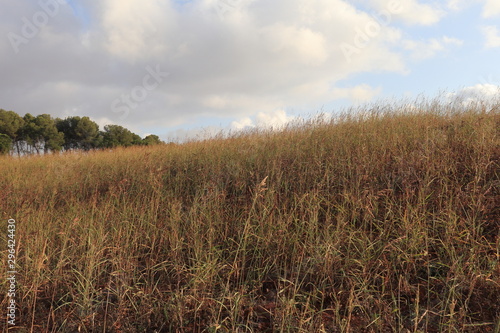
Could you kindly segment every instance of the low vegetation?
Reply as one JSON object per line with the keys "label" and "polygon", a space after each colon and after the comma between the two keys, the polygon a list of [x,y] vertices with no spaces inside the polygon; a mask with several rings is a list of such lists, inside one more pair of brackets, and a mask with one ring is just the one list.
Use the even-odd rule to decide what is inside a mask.
{"label": "low vegetation", "polygon": [[[422,101],[408,112],[399,106],[384,106],[348,113],[333,120],[317,119],[294,124],[280,131],[257,130],[199,142],[29,157],[1,157],[0,162],[0,211],[2,215],[2,243],[6,245],[7,219],[16,219],[18,311],[19,332],[496,332],[500,332],[500,110],[479,105],[464,107]],[[6,309],[8,300],[4,297],[0,307]],[[5,278],[0,285],[7,290]]]}

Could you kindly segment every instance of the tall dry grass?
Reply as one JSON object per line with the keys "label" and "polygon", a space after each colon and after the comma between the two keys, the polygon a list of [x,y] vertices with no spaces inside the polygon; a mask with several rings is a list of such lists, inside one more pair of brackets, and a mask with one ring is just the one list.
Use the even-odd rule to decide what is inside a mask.
{"label": "tall dry grass", "polygon": [[19,332],[500,332],[500,253],[499,249],[500,193],[500,111],[476,105],[466,109],[423,101],[409,112],[390,105],[341,116],[332,121],[314,120],[297,123],[277,132],[259,130],[224,138],[174,145],[38,157],[0,159],[1,243],[6,243],[7,218],[17,220]]}

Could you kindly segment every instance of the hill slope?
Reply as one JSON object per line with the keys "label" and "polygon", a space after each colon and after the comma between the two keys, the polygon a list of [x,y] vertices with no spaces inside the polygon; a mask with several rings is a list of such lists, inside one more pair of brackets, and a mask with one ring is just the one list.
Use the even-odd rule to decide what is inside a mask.
{"label": "hill slope", "polygon": [[[292,126],[280,132],[257,131],[228,138],[182,144],[55,156],[0,159],[0,189],[3,235],[7,235],[7,218],[17,220],[18,323],[35,331],[98,332],[500,332],[500,270],[499,259],[500,183],[500,112],[473,108],[465,112],[435,106],[423,106],[423,112],[368,112],[330,122],[312,121]],[[4,297],[1,308],[6,308],[8,299]]]}

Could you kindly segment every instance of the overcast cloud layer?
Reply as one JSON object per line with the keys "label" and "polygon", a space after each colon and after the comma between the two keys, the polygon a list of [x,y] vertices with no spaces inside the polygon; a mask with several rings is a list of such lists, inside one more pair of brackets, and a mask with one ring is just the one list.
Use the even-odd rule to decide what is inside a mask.
{"label": "overcast cloud layer", "polygon": [[[500,48],[500,0],[473,1],[363,0],[195,0],[191,1],[155,0],[142,1],[124,0],[62,0],[20,1],[0,0],[0,108],[35,114],[47,113],[60,117],[72,115],[89,116],[101,125],[112,123],[123,125],[142,135],[153,132],[165,137],[185,133],[193,133],[193,128],[208,126],[226,126],[238,129],[256,125],[274,125],[284,123],[303,112],[314,113],[322,108],[371,101],[380,97],[427,92],[437,80],[431,74],[440,75],[438,82],[445,84],[442,89],[461,87],[469,94],[473,90],[492,92],[498,84],[498,63],[491,62],[489,72],[484,59],[498,59]],[[464,71],[465,60],[478,65],[475,70]],[[438,74],[434,68],[442,68],[443,72]],[[418,73],[429,73],[426,78]]]}

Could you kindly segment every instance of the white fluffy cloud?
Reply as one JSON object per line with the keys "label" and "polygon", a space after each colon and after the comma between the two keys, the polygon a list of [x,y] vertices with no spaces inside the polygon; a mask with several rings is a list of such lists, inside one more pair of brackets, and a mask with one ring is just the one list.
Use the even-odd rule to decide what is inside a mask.
{"label": "white fluffy cloud", "polygon": [[271,128],[278,129],[284,126],[292,121],[296,119],[296,117],[287,114],[286,111],[280,109],[269,112],[258,112],[255,116],[251,117],[245,117],[237,121],[232,121],[232,128],[239,130],[256,127],[261,128]]}
{"label": "white fluffy cloud", "polygon": [[256,117],[256,123],[258,127],[269,127],[274,128],[283,126],[290,122],[296,118],[294,116],[290,116],[283,110],[276,110],[275,112],[269,113],[259,112]]}
{"label": "white fluffy cloud", "polygon": [[[354,73],[373,70],[404,71],[404,63],[397,53],[392,52],[389,46],[398,40],[396,29],[384,25],[353,57],[353,63],[347,62],[338,45],[343,42],[354,43],[358,27],[363,30],[374,18],[343,0],[279,0],[272,3],[261,1],[242,1],[240,6],[221,15],[215,0],[176,2],[160,0],[143,3],[131,0],[106,0],[96,3],[87,3],[85,9],[90,22],[83,27],[80,18],[67,6],[36,36],[21,46],[20,56],[16,57],[6,44],[0,44],[0,50],[6,60],[0,66],[5,79],[3,88],[9,88],[13,93],[6,94],[7,89],[2,89],[0,95],[5,104],[21,112],[31,112],[35,109],[57,115],[72,110],[84,111],[93,118],[110,118],[125,124],[143,122],[148,118],[166,126],[193,120],[200,116],[225,118],[255,114],[255,109],[267,113],[294,103],[313,109],[339,96],[334,83]],[[116,99],[126,100],[137,95],[146,79],[148,67],[159,67],[171,74],[153,90],[147,92],[147,98],[119,104],[128,112],[117,113],[111,106]],[[0,20],[0,32],[8,32],[13,27],[20,31],[23,16],[29,16],[41,10],[37,4],[9,7],[9,21]],[[27,72],[32,86],[27,86],[22,73]],[[33,99],[21,99],[28,94]],[[56,101],[51,95],[61,97]]]}
{"label": "white fluffy cloud", "polygon": [[445,15],[445,11],[435,4],[422,3],[417,0],[372,0],[368,2],[380,12],[392,12],[395,19],[400,20],[408,24],[415,25],[431,25],[437,23]]}
{"label": "white fluffy cloud", "polygon": [[132,0],[104,0],[101,21],[103,32],[105,37],[104,42],[106,49],[115,57],[132,61],[138,60],[153,55],[160,55],[163,53],[170,52],[171,33],[176,30],[176,14],[168,1],[153,1],[139,2]]}
{"label": "white fluffy cloud", "polygon": [[306,28],[293,25],[286,25],[279,23],[262,29],[261,34],[268,46],[269,50],[274,53],[294,55],[298,63],[309,65],[318,66],[324,63],[328,58],[327,40],[321,31],[314,31],[310,28]]}
{"label": "white fluffy cloud", "polygon": [[[338,99],[348,99],[352,102],[368,101],[381,92],[381,88],[367,85],[339,88],[338,83],[360,73],[371,72],[407,72],[406,55],[398,51],[404,37],[407,49],[420,59],[433,56],[451,46],[460,44],[458,40],[444,38],[420,42],[409,41],[397,24],[430,25],[439,21],[443,14],[437,6],[415,0],[399,0],[400,6],[393,7],[390,0],[371,0],[376,16],[347,0],[237,0],[232,8],[220,8],[221,0],[204,0],[188,1],[160,0],[141,2],[131,0],[75,1],[81,6],[77,12],[71,5],[62,5],[59,10],[35,35],[19,46],[19,54],[15,54],[7,38],[0,39],[0,70],[2,77],[0,84],[0,107],[12,109],[20,113],[49,113],[55,116],[86,115],[105,123],[111,121],[125,126],[143,128],[150,134],[150,127],[170,127],[195,122],[201,119],[237,119],[235,127],[261,124],[280,124],[290,119],[283,110],[294,108],[313,110]],[[10,32],[22,34],[24,16],[30,21],[34,14],[43,11],[38,2],[16,2],[0,0],[0,35],[6,36]],[[170,73],[155,84],[148,67]],[[351,45],[351,53],[344,53],[340,45]]]}
{"label": "white fluffy cloud", "polygon": [[489,17],[493,17],[499,15],[500,15],[500,1],[496,0],[485,0],[486,3],[485,4],[483,12],[483,16],[489,18]]}
{"label": "white fluffy cloud", "polygon": [[485,47],[488,48],[493,48],[500,47],[500,32],[499,32],[497,27],[495,26],[483,26],[482,28],[482,32],[485,39]]}
{"label": "white fluffy cloud", "polygon": [[345,98],[350,100],[355,103],[362,103],[367,102],[371,100],[375,97],[381,92],[381,88],[374,88],[368,85],[364,84],[351,88],[335,88],[334,94],[336,98]]}
{"label": "white fluffy cloud", "polygon": [[459,94],[460,95],[464,97],[472,97],[483,96],[488,98],[492,98],[497,97],[499,96],[500,90],[499,92],[500,87],[496,85],[492,84],[477,84],[477,85],[465,88],[460,91]]}
{"label": "white fluffy cloud", "polygon": [[253,120],[249,117],[246,117],[236,121],[233,121],[231,125],[232,127],[233,128],[237,130],[241,130],[248,127],[255,127]]}
{"label": "white fluffy cloud", "polygon": [[413,58],[419,60],[425,59],[433,57],[437,54],[442,54],[447,52],[450,47],[459,47],[463,45],[463,41],[455,38],[445,36],[440,39],[434,38],[424,41],[405,40],[403,43],[403,47],[407,50],[411,52]]}
{"label": "white fluffy cloud", "polygon": [[482,17],[489,18],[500,15],[500,1],[496,0],[472,0],[474,1],[468,0],[447,0],[447,8],[455,11],[459,11],[464,10],[473,5],[479,3],[483,6]]}
{"label": "white fluffy cloud", "polygon": [[463,10],[467,7],[473,3],[469,0],[448,0],[447,5],[446,5],[448,9],[450,9],[454,11],[459,11]]}
{"label": "white fluffy cloud", "polygon": [[454,93],[453,92],[444,97],[450,101],[457,101],[465,105],[479,101],[484,102],[496,103],[500,102],[500,86],[493,84],[477,84],[477,85],[466,87]]}

